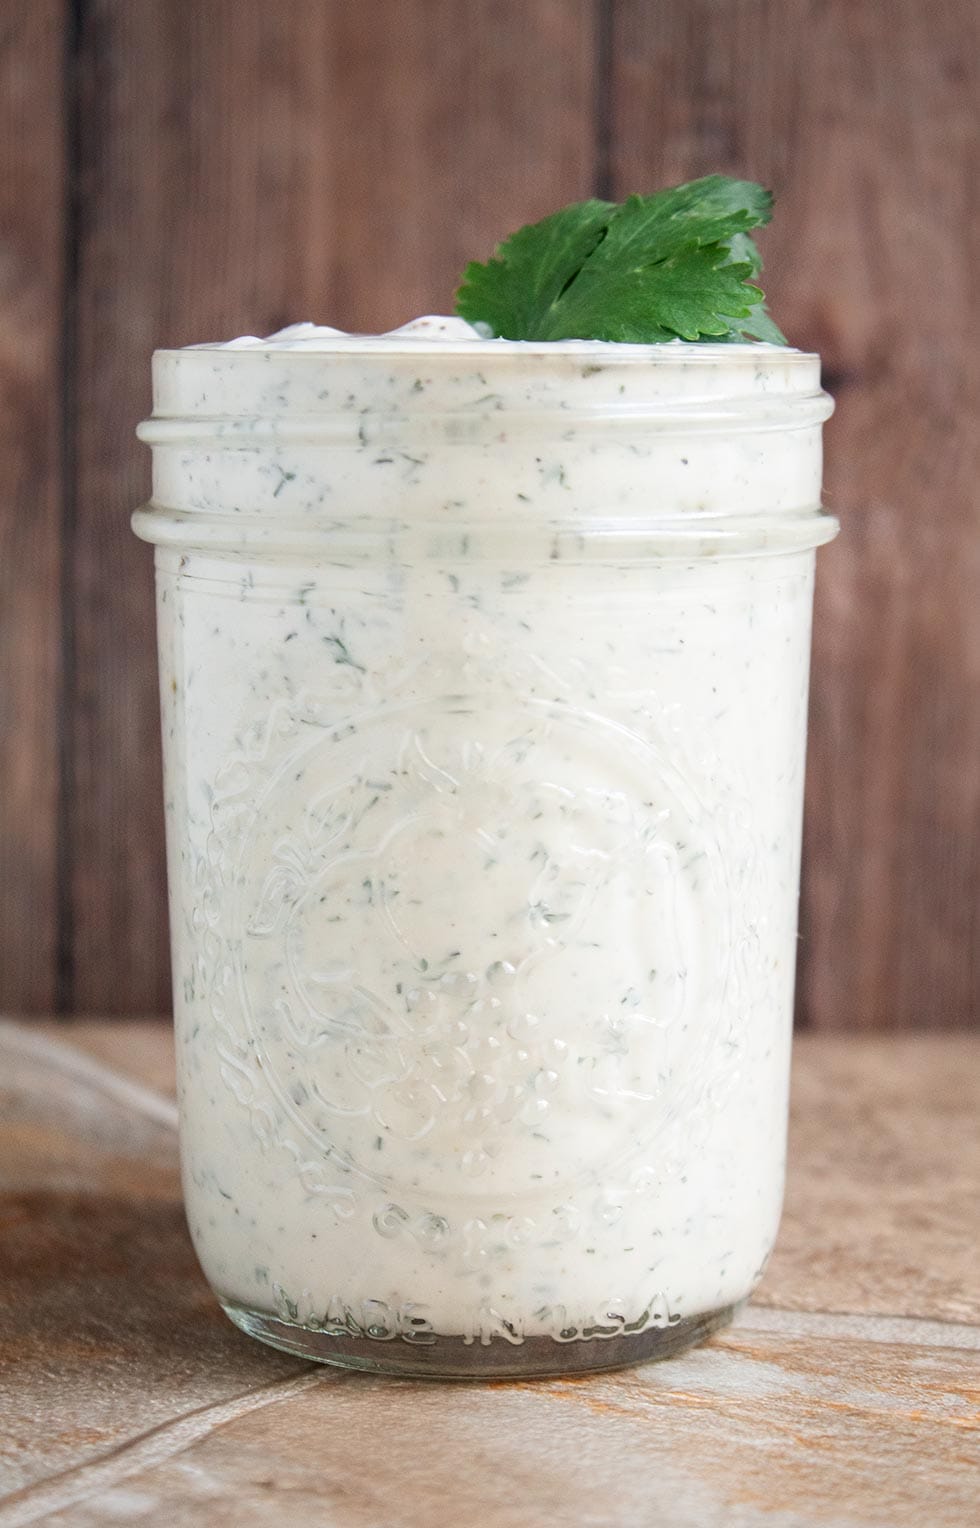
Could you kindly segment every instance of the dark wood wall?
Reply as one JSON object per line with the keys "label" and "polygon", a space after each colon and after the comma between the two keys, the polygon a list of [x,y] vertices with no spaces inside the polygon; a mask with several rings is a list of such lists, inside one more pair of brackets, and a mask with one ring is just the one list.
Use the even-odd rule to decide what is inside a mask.
{"label": "dark wood wall", "polygon": [[802,916],[800,1020],[826,1029],[963,1025],[977,1020],[980,787],[978,192],[979,10],[974,0],[326,0],[0,0],[0,1002],[9,1012],[153,1012],[169,1005],[150,552],[129,534],[128,513],[147,491],[148,461],[132,430],[148,409],[151,348],[272,329],[300,317],[370,329],[448,305],[460,266],[519,223],[594,192],[617,196],[715,170],[761,178],[778,191],[778,219],[766,237],[772,307],[795,343],[821,349],[839,413],[828,429],[827,497],[845,532],[820,558]]}

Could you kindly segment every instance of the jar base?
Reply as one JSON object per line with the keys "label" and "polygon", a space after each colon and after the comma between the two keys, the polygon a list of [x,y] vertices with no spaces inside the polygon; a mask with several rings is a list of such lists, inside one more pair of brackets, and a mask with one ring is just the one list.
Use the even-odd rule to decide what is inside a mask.
{"label": "jar base", "polygon": [[233,1323],[249,1336],[298,1357],[336,1367],[397,1377],[465,1380],[562,1376],[606,1371],[673,1356],[701,1342],[716,1331],[730,1323],[743,1301],[711,1312],[684,1318],[667,1327],[652,1327],[638,1333],[616,1337],[562,1342],[549,1337],[531,1337],[514,1344],[498,1338],[486,1345],[457,1336],[437,1336],[425,1343],[338,1335],[294,1324],[268,1312],[256,1311],[222,1298],[220,1304]]}

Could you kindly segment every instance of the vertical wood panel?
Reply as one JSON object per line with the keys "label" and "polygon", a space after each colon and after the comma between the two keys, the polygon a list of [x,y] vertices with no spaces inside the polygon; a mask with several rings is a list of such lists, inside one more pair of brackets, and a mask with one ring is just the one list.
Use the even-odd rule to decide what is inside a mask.
{"label": "vertical wood panel", "polygon": [[977,307],[978,13],[973,0],[897,0],[886,6],[874,0],[618,0],[614,7],[614,176],[617,195],[717,169],[763,179],[780,194],[776,223],[766,236],[768,289],[777,318],[799,346],[820,349],[839,412],[827,430],[827,499],[843,519],[843,536],[819,558],[802,917],[801,1015],[819,1028],[973,1024],[980,1015],[977,956],[980,901],[980,563]]}
{"label": "vertical wood panel", "polygon": [[81,160],[76,404],[77,462],[75,549],[74,797],[70,836],[73,1003],[79,1011],[115,1013],[166,1009],[170,1005],[151,554],[130,534],[129,515],[149,489],[149,462],[132,429],[150,407],[150,355],[154,347],[245,332],[285,319],[292,292],[303,308],[312,300],[301,255],[304,209],[317,195],[317,56],[322,54],[322,6],[304,3],[281,7],[254,4],[95,0],[86,6],[81,42]]}
{"label": "vertical wood panel", "polygon": [[149,554],[131,538],[127,517],[148,487],[148,461],[131,435],[148,402],[151,348],[268,329],[302,318],[375,328],[450,303],[453,280],[466,257],[485,251],[518,220],[590,191],[592,167],[592,6],[589,0],[477,0],[463,8],[444,0],[376,0],[370,5],[304,0],[276,6],[265,0],[89,0],[82,35],[82,155],[77,399],[76,626],[73,729],[76,783],[70,841],[75,1007],[101,1013],[164,1008],[168,1002],[162,825]]}
{"label": "vertical wood panel", "polygon": [[23,0],[5,5],[0,22],[0,1007],[21,1012],[52,1010],[57,986],[57,897],[58,716],[61,630],[59,607],[60,358],[64,189],[64,124],[62,112],[64,0]]}
{"label": "vertical wood panel", "polygon": [[333,296],[340,323],[353,327],[384,328],[426,311],[450,312],[454,286],[467,259],[487,257],[496,243],[520,223],[545,215],[563,202],[592,195],[594,167],[594,4],[589,0],[449,0],[375,0],[369,8],[334,4],[331,126],[336,178]]}
{"label": "vertical wood panel", "polygon": [[[827,498],[844,519],[844,537],[820,556],[802,923],[801,1013],[816,1026],[966,1024],[979,1014],[980,641],[976,323],[977,11],[971,0],[897,0],[886,8],[870,0],[471,0],[378,0],[370,6],[303,0],[274,8],[258,0],[84,0],[82,16],[76,400],[68,431],[79,461],[68,534],[70,622],[77,640],[70,673],[68,883],[62,942],[74,959],[67,1005],[110,1012],[166,1007],[168,994],[150,557],[129,535],[128,512],[146,491],[148,464],[130,431],[148,406],[150,349],[310,318],[374,328],[447,303],[461,264],[515,224],[592,190],[596,142],[618,195],[714,169],[756,175],[780,192],[779,218],[766,238],[773,305],[797,343],[821,349],[840,410],[828,430]],[[0,469],[0,1003],[27,1010],[51,1006],[57,989],[60,377],[64,227],[65,0],[8,4],[0,26]],[[611,17],[608,119],[596,77],[596,14]]]}

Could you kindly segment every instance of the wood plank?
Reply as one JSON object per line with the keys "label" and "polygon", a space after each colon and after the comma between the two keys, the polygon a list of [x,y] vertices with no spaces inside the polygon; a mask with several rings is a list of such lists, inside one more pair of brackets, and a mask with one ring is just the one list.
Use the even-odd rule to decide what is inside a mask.
{"label": "wood plank", "polygon": [[[980,1187],[980,1139],[974,1125],[980,1113],[980,1040],[970,1034],[860,1035],[809,1034],[797,1036],[794,1053],[785,1209],[775,1251],[754,1303],[768,1308],[853,1315],[887,1314],[980,1325],[980,1277],[976,1257]],[[63,1043],[162,1095],[174,1094],[173,1030],[169,1023],[87,1021],[34,1026],[39,1036]]]}
{"label": "wood plank", "polygon": [[450,0],[380,0],[367,8],[305,0],[281,8],[258,0],[173,0],[91,0],[82,33],[84,224],[80,247],[78,419],[77,643],[72,720],[77,782],[71,837],[75,1007],[88,1012],[164,1011],[168,1002],[163,846],[149,554],[130,537],[127,512],[146,494],[149,461],[130,433],[148,406],[150,349],[243,332],[264,332],[300,317],[380,327],[450,303],[453,281],[467,256],[485,251],[516,222],[590,190],[593,10],[588,0],[476,0],[463,27]]}
{"label": "wood plank", "polygon": [[170,1020],[146,1015],[135,1018],[119,1018],[109,1021],[74,1016],[69,1020],[35,1020],[31,1026],[31,1032],[53,1043],[65,1046],[95,1060],[118,1074],[132,1079],[164,1096],[173,1096],[176,1090],[173,1024]]}
{"label": "wood plank", "polygon": [[316,5],[294,5],[286,15],[281,8],[221,3],[207,7],[99,0],[86,8],[81,41],[83,226],[80,245],[77,402],[78,468],[75,586],[77,639],[72,718],[76,784],[71,832],[74,1007],[86,1012],[164,1011],[170,1005],[151,556],[130,534],[129,513],[147,494],[150,462],[131,431],[149,409],[151,349],[260,327],[284,319],[287,294],[298,287],[300,303],[308,299],[295,265],[297,209],[315,194],[306,131],[320,45]]}
{"label": "wood plank", "polygon": [[[78,1066],[70,1049],[55,1049],[35,1032],[0,1024],[0,1229],[0,1487],[5,1494],[70,1469],[199,1406],[212,1405],[299,1372],[305,1366],[258,1347],[235,1331],[215,1303],[197,1266],[183,1218],[174,1127],[141,1091],[106,1068]],[[10,1518],[0,1503],[0,1523]]]}
{"label": "wood plank", "polygon": [[316,1528],[327,1523],[359,1528],[450,1528],[477,1522],[491,1528],[539,1528],[543,1523],[629,1528],[654,1522],[675,1528],[796,1528],[829,1523],[855,1528],[962,1528],[975,1511],[978,1443],[975,1385],[977,1352],[877,1338],[859,1331],[828,1337],[812,1332],[807,1318],[759,1329],[749,1317],[697,1350],[657,1365],[592,1378],[460,1387],[423,1381],[395,1383],[356,1374],[323,1373],[234,1415],[198,1416],[194,1430],[176,1427],[120,1453],[100,1472],[61,1481],[23,1505],[43,1508],[45,1524],[90,1528],[121,1520],[234,1528],[242,1522]]}
{"label": "wood plank", "polygon": [[702,0],[664,5],[651,0],[617,0],[613,38],[613,172],[617,195],[717,169],[772,183],[780,198],[776,224],[766,236],[769,290],[777,317],[800,347],[820,349],[839,410],[827,433],[827,500],[845,524],[840,542],[820,555],[816,624],[802,926],[801,1014],[820,1028],[970,1025],[980,1020],[980,631],[978,511],[980,374],[977,361],[977,225],[972,191],[980,166],[975,107],[980,90],[980,19],[973,0],[900,1],[884,7],[871,0]]}
{"label": "wood plank", "polygon": [[500,239],[522,223],[542,216],[564,202],[588,196],[593,192],[594,15],[591,0],[478,0],[467,5],[464,23],[454,0],[376,0],[370,8],[334,5],[332,76],[335,195],[334,216],[346,225],[335,245],[332,298],[341,323],[354,328],[386,328],[421,312],[449,312],[456,283],[467,260],[487,257]]}
{"label": "wood plank", "polygon": [[[196,1266],[180,1208],[175,1136],[168,1118],[132,1081],[158,1082],[171,1050],[168,1029],[89,1022],[78,1027],[79,1044],[95,1059],[118,1052],[121,1074],[27,1027],[0,1025],[0,1528],[140,1522],[148,1525],[337,1524],[410,1528],[479,1522],[489,1528],[535,1528],[546,1522],[630,1528],[655,1521],[671,1528],[804,1528],[821,1525],[957,1528],[973,1519],[980,1427],[976,1404],[980,1303],[967,1312],[971,1324],[894,1316],[893,1252],[907,1257],[901,1297],[914,1314],[927,1307],[950,1250],[933,1204],[947,1141],[965,1142],[976,1114],[977,1042],[970,1037],[804,1037],[796,1074],[798,1211],[813,1257],[796,1257],[784,1270],[790,1304],[821,1288],[820,1259],[837,1258],[837,1291],[857,1287],[867,1315],[750,1307],[729,1330],[676,1360],[583,1379],[466,1385],[384,1380],[311,1368],[247,1340],[222,1317]],[[975,1217],[980,1161],[964,1151],[950,1197],[964,1245]]]}
{"label": "wood plank", "polygon": [[65,198],[63,83],[64,0],[23,0],[6,6],[0,26],[0,476],[3,496],[0,506],[0,867],[0,1008],[22,1012],[51,1010],[57,1002],[58,728],[61,647],[59,538],[61,453],[58,419],[62,393],[61,332]]}
{"label": "wood plank", "polygon": [[969,1035],[836,1035],[809,1033],[797,1037],[794,1058],[786,1201],[776,1249],[755,1300],[780,1309],[867,1314],[881,1313],[980,1324],[980,1273],[976,1253],[980,1224],[980,1037]]}

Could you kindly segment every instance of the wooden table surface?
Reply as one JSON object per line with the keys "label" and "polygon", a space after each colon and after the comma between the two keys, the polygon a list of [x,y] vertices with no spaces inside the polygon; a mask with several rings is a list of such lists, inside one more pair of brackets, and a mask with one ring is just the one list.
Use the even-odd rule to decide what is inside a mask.
{"label": "wooden table surface", "polygon": [[670,1361],[589,1379],[463,1385],[387,1380],[313,1367],[250,1342],[222,1317],[197,1268],[183,1222],[177,1171],[171,1035],[162,1024],[0,1025],[0,1528],[39,1523],[93,1528],[116,1524],[361,1528],[676,1528],[858,1528],[962,1528],[980,1521],[980,1138],[980,1043],[966,1036],[804,1037],[797,1043],[788,1202],[777,1251],[755,1301],[734,1326],[702,1347]]}

